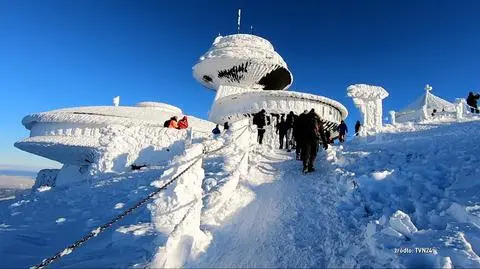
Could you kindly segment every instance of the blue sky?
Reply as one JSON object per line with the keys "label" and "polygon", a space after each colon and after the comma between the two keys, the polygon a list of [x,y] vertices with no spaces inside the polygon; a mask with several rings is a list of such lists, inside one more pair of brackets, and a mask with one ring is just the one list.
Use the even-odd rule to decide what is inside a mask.
{"label": "blue sky", "polygon": [[95,105],[110,105],[112,96],[120,95],[124,106],[147,100],[165,102],[181,107],[186,113],[206,118],[214,93],[204,88],[193,79],[191,69],[200,55],[207,50],[218,33],[225,35],[235,33],[237,8],[242,7],[243,32],[250,33],[250,25],[254,26],[254,33],[270,40],[287,63],[294,76],[293,90],[308,92],[327,96],[343,103],[351,111],[347,123],[352,124],[359,116],[352,102],[346,95],[346,86],[355,83],[366,83],[384,86],[391,95],[384,101],[384,111],[403,107],[420,95],[426,82],[434,87],[434,93],[448,100],[465,96],[468,91],[480,89],[480,1],[471,0],[449,1],[415,1],[411,0],[365,1],[211,1],[126,1],[120,0],[18,1],[0,0],[0,164],[50,166],[51,162],[14,148],[12,143],[29,135],[20,122],[26,114],[65,107]]}

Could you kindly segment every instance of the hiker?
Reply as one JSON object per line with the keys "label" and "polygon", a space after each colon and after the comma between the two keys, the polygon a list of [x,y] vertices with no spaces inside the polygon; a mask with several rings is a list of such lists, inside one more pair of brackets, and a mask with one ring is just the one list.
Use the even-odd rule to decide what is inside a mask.
{"label": "hiker", "polygon": [[321,138],[324,149],[328,149],[328,145],[325,136],[322,122],[319,116],[315,112],[313,108],[307,115],[305,121],[303,139],[304,137],[304,143],[302,149],[303,173],[313,172],[315,170],[313,166],[317,155],[319,145],[319,141]]}
{"label": "hiker", "polygon": [[296,147],[296,158],[297,160],[301,160],[301,154],[304,142],[305,124],[306,119],[308,111],[306,110],[301,114],[299,115],[294,123],[294,128]]}
{"label": "hiker", "polygon": [[179,122],[178,120],[177,127],[179,129],[184,129],[188,128],[188,123],[187,116],[184,116]]}
{"label": "hiker", "polygon": [[433,110],[431,114],[432,117],[434,117],[437,111],[438,110],[434,109]]}
{"label": "hiker", "polygon": [[473,94],[473,92],[469,92],[469,94],[466,100],[467,103],[470,107],[471,113],[479,113],[479,110],[477,105],[477,101],[480,97],[480,96],[477,92],[477,94]]}
{"label": "hiker", "polygon": [[266,124],[265,115],[265,111],[263,108],[261,111],[254,115],[253,120],[253,124],[256,125],[257,125],[257,129],[258,133],[257,140],[260,145],[262,144],[263,138],[265,131],[264,127]]}
{"label": "hiker", "polygon": [[[277,124],[276,129],[276,134],[279,134],[279,141],[280,145],[279,149],[283,149],[283,143],[287,134],[287,124],[285,121],[283,116],[282,116],[279,123]],[[288,144],[287,144],[285,146],[288,150]],[[288,143],[288,138],[286,142]]]}
{"label": "hiker", "polygon": [[178,117],[174,116],[169,120],[168,128],[173,128],[178,129],[177,118]]}
{"label": "hiker", "polygon": [[221,132],[219,128],[219,127],[218,123],[216,126],[212,131],[213,134],[216,135],[220,134]]}
{"label": "hiker", "polygon": [[355,136],[358,136],[360,131],[361,125],[360,121],[358,119],[355,125]]}
{"label": "hiker", "polygon": [[163,125],[163,127],[168,128],[170,124],[170,121],[175,117],[171,117],[171,118],[165,121]]}
{"label": "hiker", "polygon": [[348,134],[348,130],[347,126],[343,120],[342,120],[339,126],[338,127],[339,135],[339,139],[340,143],[346,142],[345,141],[345,136],[347,132]]}
{"label": "hiker", "polygon": [[290,148],[293,144],[293,136],[294,124],[296,117],[296,116],[293,111],[292,112],[291,110],[287,116],[286,121],[287,132],[286,139],[286,148],[289,153],[291,150]]}
{"label": "hiker", "polygon": [[229,129],[229,125],[228,122],[225,122],[224,125],[224,131],[227,131]]}
{"label": "hiker", "polygon": [[331,132],[328,130],[326,130],[325,133],[325,137],[328,144],[333,144],[334,142],[331,136]]}

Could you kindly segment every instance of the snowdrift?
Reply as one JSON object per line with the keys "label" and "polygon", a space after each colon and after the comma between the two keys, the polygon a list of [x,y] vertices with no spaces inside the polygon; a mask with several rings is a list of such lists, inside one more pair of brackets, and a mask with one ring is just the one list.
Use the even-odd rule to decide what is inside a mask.
{"label": "snowdrift", "polygon": [[480,197],[477,192],[480,186],[476,179],[480,178],[480,171],[478,165],[480,146],[471,139],[480,132],[480,121],[462,122],[447,122],[425,121],[421,124],[414,124],[391,126],[387,128],[379,140],[360,139],[351,143],[331,158],[340,181],[349,186],[346,190],[349,194],[339,208],[354,220],[352,224],[365,227],[365,241],[374,255],[383,261],[396,260],[405,267],[454,267],[471,268],[480,266],[480,222],[479,213]]}

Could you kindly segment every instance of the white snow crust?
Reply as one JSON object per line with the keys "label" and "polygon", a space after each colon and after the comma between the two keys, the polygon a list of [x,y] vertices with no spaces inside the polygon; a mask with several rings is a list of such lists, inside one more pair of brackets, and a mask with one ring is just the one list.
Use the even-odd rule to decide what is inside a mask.
{"label": "white snow crust", "polygon": [[[258,36],[246,34],[236,34],[223,37],[217,37],[212,46],[204,55],[200,57],[199,61],[193,68],[193,75],[198,82],[207,87],[215,90],[222,85],[239,86],[253,88],[259,90],[263,89],[262,85],[257,84],[262,77],[281,66],[288,70],[287,65],[280,55],[274,51],[273,47],[270,42]],[[233,82],[227,79],[223,79],[218,76],[219,70],[228,70],[235,66],[248,63],[247,72],[243,72],[241,81],[237,81]],[[203,80],[203,75],[207,75],[213,80],[209,82]],[[287,89],[291,84],[290,84],[282,89]]]}
{"label": "white snow crust", "polygon": [[230,121],[245,118],[244,114],[249,113],[258,113],[261,109],[265,109],[269,113],[287,113],[293,110],[297,115],[301,113],[305,110],[309,110],[313,108],[322,119],[338,123],[348,116],[348,111],[342,104],[334,100],[321,96],[298,92],[286,91],[254,91],[235,94],[218,99],[215,103],[210,113],[209,118],[212,122],[222,123],[230,117]]}
{"label": "white snow crust", "polygon": [[[177,156],[141,170],[118,173],[82,173],[82,166],[67,165],[58,171],[41,172],[45,181],[55,176],[56,186],[47,191],[25,193],[13,199],[0,201],[0,259],[4,267],[29,267],[50,256],[91,231],[99,231],[98,227],[164,184],[199,157],[199,162],[141,209],[78,249],[67,249],[63,257],[53,265],[60,267],[191,267],[196,268],[229,267],[408,268],[480,268],[480,197],[478,193],[480,172],[478,166],[480,146],[471,136],[480,132],[480,119],[470,116],[458,121],[449,118],[427,120],[417,123],[386,125],[378,136],[356,137],[342,145],[319,151],[315,172],[304,176],[301,172],[301,163],[294,159],[293,153],[273,149],[273,141],[266,140],[263,147],[255,145],[255,129],[245,121],[233,124],[231,130],[211,138],[189,140],[187,133],[180,141],[184,144]],[[110,141],[119,148],[118,152],[136,151],[137,143],[122,139]],[[202,156],[202,149],[210,150],[224,147],[210,156]],[[84,177],[81,181],[67,182],[70,177]],[[112,134],[126,130],[113,128],[108,131]],[[398,251],[413,251],[409,254],[402,254]]]}

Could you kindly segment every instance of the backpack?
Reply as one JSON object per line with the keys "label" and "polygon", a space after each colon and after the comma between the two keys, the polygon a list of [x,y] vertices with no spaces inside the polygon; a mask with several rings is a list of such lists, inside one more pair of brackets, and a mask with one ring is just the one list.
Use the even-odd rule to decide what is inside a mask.
{"label": "backpack", "polygon": [[167,119],[164,123],[163,127],[164,127],[168,128],[170,124],[170,118],[168,121]]}

